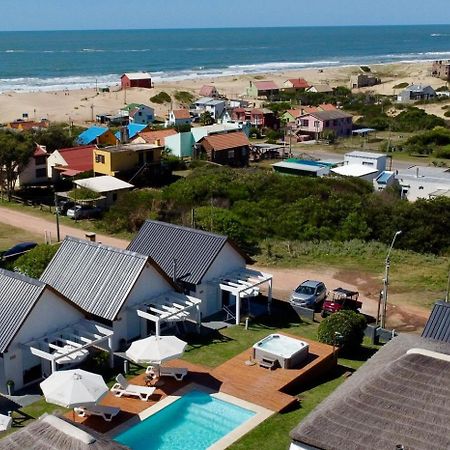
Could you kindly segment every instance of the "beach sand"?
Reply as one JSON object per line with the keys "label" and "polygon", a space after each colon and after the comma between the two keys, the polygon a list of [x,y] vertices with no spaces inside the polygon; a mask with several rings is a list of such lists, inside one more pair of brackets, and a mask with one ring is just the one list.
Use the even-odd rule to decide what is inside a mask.
{"label": "beach sand", "polygon": [[[88,125],[97,114],[116,114],[125,104],[134,102],[148,104],[154,107],[157,116],[164,118],[171,106],[152,104],[149,99],[160,91],[165,91],[171,95],[176,91],[189,91],[198,97],[201,86],[205,84],[214,84],[219,92],[229,98],[243,98],[250,81],[261,80],[273,80],[280,86],[289,78],[304,78],[311,84],[328,84],[333,87],[340,86],[348,86],[350,76],[359,72],[358,66],[348,66],[318,69],[308,69],[275,73],[228,76],[212,78],[190,79],[178,81],[156,83],[152,90],[135,88],[121,92],[118,85],[111,88],[109,93],[96,93],[95,89],[90,89],[50,92],[32,92],[22,93],[8,92],[0,94],[0,122],[5,123],[21,118],[23,113],[27,113],[30,119],[37,120],[46,118],[53,122],[73,122],[80,125]],[[369,90],[384,95],[396,94],[401,90],[394,90],[393,86],[402,82],[428,84],[436,88],[445,85],[445,82],[429,75],[431,63],[418,62],[414,63],[384,64],[370,66],[373,72],[382,78],[382,85],[361,89],[361,91]],[[423,106],[425,110],[444,116],[443,103]],[[173,108],[180,107],[174,101]]]}

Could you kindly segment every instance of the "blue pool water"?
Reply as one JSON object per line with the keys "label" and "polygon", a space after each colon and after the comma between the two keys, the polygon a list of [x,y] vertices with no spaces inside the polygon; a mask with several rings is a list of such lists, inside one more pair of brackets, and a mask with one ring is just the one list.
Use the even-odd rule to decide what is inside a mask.
{"label": "blue pool water", "polygon": [[255,415],[255,412],[240,407],[225,401],[220,400],[200,391],[192,391],[150,417],[116,437],[115,440],[129,447],[133,450],[204,450]]}

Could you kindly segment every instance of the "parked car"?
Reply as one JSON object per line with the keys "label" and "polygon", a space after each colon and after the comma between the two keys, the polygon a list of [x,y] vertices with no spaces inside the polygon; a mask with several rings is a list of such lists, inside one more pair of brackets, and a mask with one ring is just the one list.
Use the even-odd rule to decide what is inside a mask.
{"label": "parked car", "polygon": [[23,254],[32,249],[38,245],[36,242],[22,242],[13,246],[1,254],[1,260],[6,260],[10,261],[16,259]]}
{"label": "parked car", "polygon": [[327,295],[327,290],[325,285],[323,282],[311,280],[307,280],[302,283],[293,291],[291,295],[290,300],[291,305],[295,308],[297,306],[305,308],[316,309],[320,306],[325,299]]}
{"label": "parked car", "polygon": [[58,202],[57,211],[58,214],[61,215],[66,215],[68,210],[76,206],[74,201],[68,200],[62,200]]}
{"label": "parked car", "polygon": [[96,207],[92,207],[83,205],[78,205],[74,207],[67,210],[67,216],[75,220],[81,219],[85,219],[98,217],[101,213],[101,209]]}
{"label": "parked car", "polygon": [[331,299],[329,299],[324,302],[321,315],[324,317],[335,312],[343,310],[351,310],[359,312],[362,306],[362,302],[358,300],[359,296],[359,292],[355,291],[351,291],[340,287],[333,290]]}

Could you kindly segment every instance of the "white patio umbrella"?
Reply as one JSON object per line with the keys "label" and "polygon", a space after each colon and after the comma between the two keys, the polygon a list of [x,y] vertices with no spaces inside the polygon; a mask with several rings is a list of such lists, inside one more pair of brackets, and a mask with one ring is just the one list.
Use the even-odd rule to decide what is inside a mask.
{"label": "white patio umbrella", "polygon": [[174,336],[152,336],[133,342],[127,351],[125,352],[127,357],[137,363],[151,363],[160,365],[165,361],[178,358],[182,355],[187,345],[187,343]]}
{"label": "white patio umbrella", "polygon": [[92,373],[79,369],[74,370],[58,371],[53,373],[47,379],[40,383],[40,386],[47,402],[68,408],[72,408],[81,405],[92,404],[98,402],[108,391],[108,387],[100,375]]}

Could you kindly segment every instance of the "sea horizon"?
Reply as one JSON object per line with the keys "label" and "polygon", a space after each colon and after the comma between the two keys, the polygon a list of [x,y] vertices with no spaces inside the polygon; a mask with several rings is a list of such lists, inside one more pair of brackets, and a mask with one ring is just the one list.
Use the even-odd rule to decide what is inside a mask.
{"label": "sea horizon", "polygon": [[450,25],[444,24],[429,25],[377,25],[278,27],[248,27],[153,29],[19,31],[0,31],[0,92],[11,91],[23,92],[89,88],[97,86],[112,86],[118,83],[120,74],[126,72],[145,71],[151,73],[155,83],[188,79],[293,71],[310,68],[343,67],[347,66],[428,61],[450,58]]}

